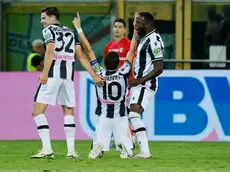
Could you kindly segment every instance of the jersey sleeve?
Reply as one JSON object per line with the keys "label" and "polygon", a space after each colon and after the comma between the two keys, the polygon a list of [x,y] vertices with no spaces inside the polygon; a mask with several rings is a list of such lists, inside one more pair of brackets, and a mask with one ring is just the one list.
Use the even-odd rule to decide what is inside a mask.
{"label": "jersey sleeve", "polygon": [[45,45],[46,45],[51,42],[55,42],[55,34],[53,30],[49,27],[44,29],[43,30],[42,32]]}
{"label": "jersey sleeve", "polygon": [[101,65],[97,64],[97,65],[92,66],[92,68],[96,74],[101,75],[102,75],[102,74],[105,70]]}
{"label": "jersey sleeve", "polygon": [[80,45],[80,43],[76,33],[74,31],[73,34],[74,32],[74,37],[75,45]]}
{"label": "jersey sleeve", "polygon": [[161,35],[156,35],[154,38],[150,39],[150,43],[148,47],[148,53],[150,54],[152,61],[162,60],[163,58],[164,44],[160,36]]}
{"label": "jersey sleeve", "polygon": [[119,70],[119,74],[120,72],[121,74],[126,76],[127,77],[128,77],[132,69],[132,66],[130,62],[126,60],[122,66],[117,70]]}

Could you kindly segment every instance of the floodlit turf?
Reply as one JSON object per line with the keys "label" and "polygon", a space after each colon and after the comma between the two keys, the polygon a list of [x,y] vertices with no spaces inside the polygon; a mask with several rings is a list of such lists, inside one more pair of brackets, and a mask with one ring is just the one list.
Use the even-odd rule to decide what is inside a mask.
{"label": "floodlit turf", "polygon": [[199,143],[191,142],[150,142],[151,152],[154,158],[150,159],[128,159],[124,160],[119,158],[119,155],[114,148],[109,152],[106,153],[102,159],[91,160],[87,159],[91,141],[76,141],[76,148],[81,157],[79,159],[69,160],[66,159],[66,146],[65,141],[52,141],[52,144],[55,155],[55,160],[41,159],[30,159],[29,156],[37,152],[40,147],[40,141],[0,141],[0,172],[22,171],[27,172],[41,172],[39,171],[48,172],[60,172],[64,171],[73,172],[144,172],[217,172],[230,172],[230,143],[217,143],[197,142]]}

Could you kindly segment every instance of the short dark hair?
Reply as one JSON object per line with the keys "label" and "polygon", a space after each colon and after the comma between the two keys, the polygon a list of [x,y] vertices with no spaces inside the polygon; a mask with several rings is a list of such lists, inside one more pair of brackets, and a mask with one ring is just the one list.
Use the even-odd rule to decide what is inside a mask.
{"label": "short dark hair", "polygon": [[148,12],[140,12],[139,15],[143,16],[148,22],[149,23],[153,23],[154,22],[154,18],[152,14]]}
{"label": "short dark hair", "polygon": [[116,20],[115,18],[114,24],[117,22],[122,23],[126,29],[126,24],[125,20],[121,18],[117,18]]}
{"label": "short dark hair", "polygon": [[54,15],[58,21],[60,16],[59,10],[55,7],[46,7],[42,9],[41,12],[41,13],[45,12],[47,16],[48,15],[49,16]]}
{"label": "short dark hair", "polygon": [[112,52],[112,51],[110,52],[106,55],[104,63],[106,68],[106,69],[110,70],[114,70],[117,69],[117,68],[119,64],[119,56],[117,52]]}

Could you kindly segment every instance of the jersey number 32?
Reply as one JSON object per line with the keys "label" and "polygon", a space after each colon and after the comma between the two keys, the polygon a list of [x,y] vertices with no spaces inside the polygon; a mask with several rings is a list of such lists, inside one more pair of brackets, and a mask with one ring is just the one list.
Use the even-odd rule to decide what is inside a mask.
{"label": "jersey number 32", "polygon": [[72,48],[71,50],[71,46],[73,43],[74,37],[73,39],[73,34],[69,32],[65,33],[61,32],[56,32],[57,36],[58,35],[57,39],[58,43],[59,46],[55,48],[56,53],[57,52],[60,52],[64,50],[64,52],[68,53],[72,53],[74,52]]}

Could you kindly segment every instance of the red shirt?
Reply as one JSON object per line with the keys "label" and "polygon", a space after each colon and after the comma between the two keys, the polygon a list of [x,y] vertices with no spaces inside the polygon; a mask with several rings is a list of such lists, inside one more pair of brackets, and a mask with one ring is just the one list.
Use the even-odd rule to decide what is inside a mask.
{"label": "red shirt", "polygon": [[[110,41],[108,44],[107,43],[104,49],[104,59],[108,53],[109,52],[111,51],[116,52],[118,53],[120,62],[118,68],[124,64],[126,57],[127,54],[130,48],[131,41],[125,37],[120,40],[120,41],[116,43],[115,40]],[[129,80],[133,78],[132,72],[129,77]]]}

